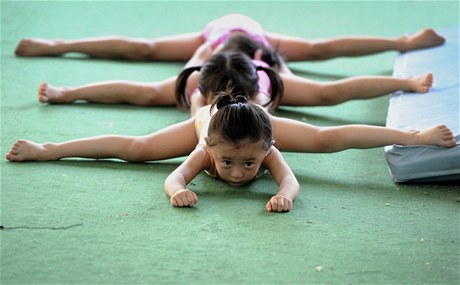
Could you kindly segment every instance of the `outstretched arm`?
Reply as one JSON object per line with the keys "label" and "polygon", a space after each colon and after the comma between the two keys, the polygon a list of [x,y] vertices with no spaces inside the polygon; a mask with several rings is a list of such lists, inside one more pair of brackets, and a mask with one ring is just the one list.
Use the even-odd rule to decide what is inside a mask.
{"label": "outstretched arm", "polygon": [[183,163],[166,178],[165,183],[165,191],[170,198],[171,204],[176,207],[193,207],[198,202],[198,198],[196,194],[190,190],[186,188],[187,184],[191,182],[201,171],[205,169],[206,161],[208,157],[206,150],[202,146],[198,146]]}
{"label": "outstretched arm", "polygon": [[293,202],[298,194],[300,190],[300,186],[295,176],[290,168],[285,161],[278,149],[272,146],[271,152],[265,159],[262,165],[268,169],[269,169],[276,182],[279,187],[279,189],[276,195],[272,197],[265,207],[267,211],[272,212],[284,212],[292,210]]}

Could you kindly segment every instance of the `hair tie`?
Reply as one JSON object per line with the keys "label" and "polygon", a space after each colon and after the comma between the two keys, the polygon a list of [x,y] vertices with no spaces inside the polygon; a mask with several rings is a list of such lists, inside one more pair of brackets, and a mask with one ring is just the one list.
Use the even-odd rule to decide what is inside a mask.
{"label": "hair tie", "polygon": [[220,92],[215,103],[216,106],[218,110],[228,105],[239,104],[245,104],[249,101],[248,100],[245,96],[241,95],[238,95],[234,98],[229,94],[225,92]]}
{"label": "hair tie", "polygon": [[245,96],[241,95],[237,95],[233,100],[232,98],[232,104],[237,104],[239,103],[244,104],[248,102],[247,98]]}
{"label": "hair tie", "polygon": [[232,99],[227,93],[222,91],[222,92],[219,93],[217,99],[215,103],[218,110],[230,104],[231,104],[231,99]]}

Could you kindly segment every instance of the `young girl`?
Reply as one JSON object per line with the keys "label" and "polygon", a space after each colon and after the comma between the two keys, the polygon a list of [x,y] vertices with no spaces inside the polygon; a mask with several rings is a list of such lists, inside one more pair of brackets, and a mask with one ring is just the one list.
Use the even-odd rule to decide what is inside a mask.
{"label": "young girl", "polygon": [[417,49],[433,47],[444,43],[445,39],[431,29],[424,29],[411,36],[403,36],[396,38],[370,37],[347,37],[313,41],[301,38],[266,32],[260,24],[247,16],[238,14],[230,14],[209,22],[203,30],[195,33],[183,34],[155,39],[133,39],[122,37],[111,37],[91,38],[75,40],[51,40],[32,38],[21,40],[17,46],[15,52],[17,56],[61,56],[71,52],[81,53],[97,58],[122,58],[136,60],[170,60],[181,61],[191,58],[197,49],[205,43],[209,44],[213,49],[218,47],[222,43],[233,33],[243,33],[264,45],[276,48],[287,61],[322,60],[343,56],[358,56],[388,51],[407,51]]}
{"label": "young girl", "polygon": [[[228,51],[230,52],[220,52],[210,57],[208,61],[202,66],[192,66],[184,69],[177,78],[176,97],[180,107],[189,106],[192,112],[207,104],[211,104],[217,91],[222,91],[228,82],[238,86],[237,90],[249,95],[250,100],[260,105],[269,105],[274,111],[279,105],[302,106],[333,105],[352,99],[366,99],[378,97],[399,90],[423,93],[428,92],[433,83],[433,75],[429,73],[422,77],[397,78],[386,76],[378,76],[356,77],[328,83],[318,83],[291,74],[277,73],[264,62],[260,60],[260,55],[255,55],[255,59],[251,60],[245,53]],[[193,76],[195,71],[199,71],[198,89],[195,86],[197,78]]]}
{"label": "young girl", "polygon": [[[234,186],[239,186],[256,178],[268,170],[279,187],[277,194],[271,198],[266,205],[267,211],[283,212],[292,210],[292,203],[299,193],[300,185],[279,151],[273,145],[271,121],[267,113],[261,108],[254,104],[248,104],[246,97],[239,95],[234,99],[224,95],[217,99],[215,104],[217,111],[212,107],[204,108],[197,113],[195,124],[199,133],[199,142],[196,148],[176,170],[168,176],[165,182],[165,191],[171,198],[171,204],[178,207],[193,206],[199,201],[196,194],[185,187],[203,170],[209,175],[223,180]],[[210,109],[213,113],[211,117],[209,113]]]}
{"label": "young girl", "polygon": [[[98,103],[128,103],[142,105],[174,105],[178,102],[181,107],[190,107],[192,115],[202,106],[212,103],[212,99],[216,91],[223,91],[230,78],[234,84],[239,83],[242,90],[252,99],[257,98],[256,103],[263,105],[270,103],[274,110],[278,105],[301,106],[334,105],[352,99],[367,99],[385,95],[398,90],[413,92],[427,93],[433,82],[433,75],[429,73],[421,77],[398,78],[387,76],[362,76],[331,82],[315,82],[292,74],[277,68],[282,63],[274,63],[273,67],[261,60],[265,53],[254,53],[255,59],[251,60],[245,53],[224,49],[204,60],[210,54],[200,50],[178,77],[173,77],[163,81],[151,83],[141,83],[122,81],[115,81],[96,83],[75,88],[57,87],[44,83],[39,86],[39,101],[45,103],[68,103],[78,100],[85,100]],[[194,64],[199,62],[204,62],[204,64]]]}
{"label": "young girl", "polygon": [[279,187],[278,193],[267,203],[266,210],[271,211],[287,211],[291,209],[292,203],[298,192],[298,184],[277,149],[285,151],[302,152],[335,152],[352,148],[374,148],[392,144],[409,145],[433,145],[443,147],[452,147],[457,143],[448,127],[441,125],[421,131],[407,131],[364,125],[352,125],[332,127],[318,127],[288,119],[269,115],[271,125],[267,121],[264,109],[254,104],[246,102],[245,97],[240,96],[235,99],[219,98],[215,105],[202,107],[191,119],[168,127],[146,136],[128,136],[110,135],[86,138],[59,143],[47,143],[41,144],[26,140],[17,140],[6,155],[6,159],[16,162],[25,161],[46,161],[72,157],[95,158],[117,158],[134,162],[159,160],[189,155],[185,162],[166,179],[165,190],[171,197],[172,206],[194,206],[198,201],[195,194],[186,189],[186,185],[193,179],[200,170],[205,170],[211,175],[222,179],[234,185],[239,185],[255,178],[264,167],[270,170]]}

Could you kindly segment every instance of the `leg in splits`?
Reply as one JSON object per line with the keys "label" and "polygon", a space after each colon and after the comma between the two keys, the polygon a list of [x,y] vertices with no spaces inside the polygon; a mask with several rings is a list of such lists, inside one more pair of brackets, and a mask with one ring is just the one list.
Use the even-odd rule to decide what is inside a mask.
{"label": "leg in splits", "polygon": [[330,153],[337,152],[348,149],[365,149],[381,147],[392,144],[409,145],[431,145],[443,147],[453,147],[456,143],[453,134],[447,126],[441,125],[432,127],[422,131],[418,131],[414,130],[408,131],[376,126],[364,125],[349,125],[329,127],[318,127],[286,118],[280,118],[272,116],[273,132],[276,146],[283,151],[315,153]]}
{"label": "leg in splits", "polygon": [[403,79],[395,78],[387,76],[364,76],[356,77],[330,82],[321,82],[309,80],[298,76],[286,74],[281,74],[284,84],[285,92],[280,105],[299,106],[322,106],[335,105],[353,99],[367,99],[379,97],[399,90],[411,92],[425,93],[429,91],[433,83],[433,74],[428,74],[418,77],[411,77]]}
{"label": "leg in splits", "polygon": [[377,37],[364,37],[354,36],[317,40],[313,41],[302,38],[272,33],[267,33],[267,37],[272,46],[276,48],[285,57],[287,61],[306,61],[325,60],[338,57],[352,57],[373,54],[388,51],[397,51],[401,52],[438,46],[444,43],[446,40],[432,29],[423,29],[410,36],[403,36],[395,38]]}
{"label": "leg in splits", "polygon": [[116,158],[132,162],[152,161],[177,157],[190,154],[196,146],[198,142],[194,127],[195,121],[193,117],[189,120],[170,126],[146,136],[129,136],[109,135],[86,138],[57,143],[38,143],[28,140],[19,140],[15,142],[6,156],[9,161],[19,162],[26,161],[47,161],[58,160],[63,158],[74,157],[99,159],[108,158]]}

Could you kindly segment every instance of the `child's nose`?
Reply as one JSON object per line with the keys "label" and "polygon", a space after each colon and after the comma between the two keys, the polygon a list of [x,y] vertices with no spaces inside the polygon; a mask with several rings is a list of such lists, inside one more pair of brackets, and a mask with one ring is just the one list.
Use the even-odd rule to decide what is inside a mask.
{"label": "child's nose", "polygon": [[234,168],[233,170],[232,168],[231,176],[235,178],[241,178],[243,176],[243,172],[238,168]]}

